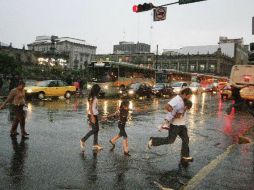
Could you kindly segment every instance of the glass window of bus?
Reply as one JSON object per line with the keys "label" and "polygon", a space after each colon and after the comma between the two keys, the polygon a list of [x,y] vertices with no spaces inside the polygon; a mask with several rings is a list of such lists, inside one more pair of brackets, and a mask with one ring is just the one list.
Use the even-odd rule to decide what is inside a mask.
{"label": "glass window of bus", "polygon": [[107,82],[114,81],[118,79],[118,72],[117,68],[113,68],[113,69],[110,67],[94,67],[93,66],[92,71],[90,75],[90,79],[91,81],[100,82]]}
{"label": "glass window of bus", "polygon": [[172,87],[182,87],[182,84],[184,83],[177,82],[175,83],[174,84],[173,82]]}

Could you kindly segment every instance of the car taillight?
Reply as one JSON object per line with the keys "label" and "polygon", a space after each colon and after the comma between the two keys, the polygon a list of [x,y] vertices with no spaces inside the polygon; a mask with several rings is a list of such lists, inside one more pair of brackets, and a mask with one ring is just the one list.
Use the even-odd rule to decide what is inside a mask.
{"label": "car taillight", "polygon": [[244,78],[244,82],[250,82],[251,76],[250,75],[246,75],[242,78]]}

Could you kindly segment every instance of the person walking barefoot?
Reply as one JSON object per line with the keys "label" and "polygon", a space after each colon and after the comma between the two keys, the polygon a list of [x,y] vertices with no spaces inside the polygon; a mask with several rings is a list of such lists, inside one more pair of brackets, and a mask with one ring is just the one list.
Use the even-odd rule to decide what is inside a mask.
{"label": "person walking barefoot", "polygon": [[88,97],[89,106],[88,113],[88,117],[89,125],[91,128],[91,129],[80,141],[80,145],[83,152],[85,149],[85,143],[90,136],[93,135],[94,135],[93,146],[93,150],[100,150],[104,148],[102,146],[98,144],[99,123],[98,117],[99,113],[97,106],[98,102],[97,96],[98,97],[100,91],[100,87],[98,84],[94,84],[92,87]]}
{"label": "person walking barefoot", "polygon": [[119,133],[110,140],[108,141],[110,142],[112,146],[111,150],[112,152],[115,148],[115,143],[119,138],[123,137],[123,147],[124,155],[127,156],[132,156],[129,154],[128,145],[128,139],[127,134],[125,130],[125,126],[128,119],[129,109],[129,101],[127,100],[123,100],[121,104],[119,110],[112,115],[110,116],[108,116],[108,118],[112,117],[119,116],[119,120],[118,125],[119,131],[120,129]]}

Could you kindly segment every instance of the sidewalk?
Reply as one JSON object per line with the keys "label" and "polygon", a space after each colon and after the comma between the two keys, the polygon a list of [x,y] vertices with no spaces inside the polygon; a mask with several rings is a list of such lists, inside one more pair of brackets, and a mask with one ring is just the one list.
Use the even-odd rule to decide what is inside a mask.
{"label": "sidewalk", "polygon": [[252,142],[248,144],[234,144],[229,147],[223,154],[219,156],[209,164],[201,170],[200,170],[198,174],[192,178],[189,182],[183,189],[186,190],[194,189],[197,190],[230,190],[234,189],[241,190],[250,190],[254,189],[254,138],[253,133],[254,129],[252,128],[247,136],[247,137],[251,138]]}

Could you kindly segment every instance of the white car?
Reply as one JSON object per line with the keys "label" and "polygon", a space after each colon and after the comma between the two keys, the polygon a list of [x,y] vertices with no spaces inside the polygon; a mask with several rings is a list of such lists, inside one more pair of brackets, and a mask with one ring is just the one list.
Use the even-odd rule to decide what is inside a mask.
{"label": "white car", "polygon": [[188,85],[186,82],[175,82],[177,83],[173,83],[171,87],[173,88],[173,92],[177,94],[179,94],[181,90],[189,86]]}

